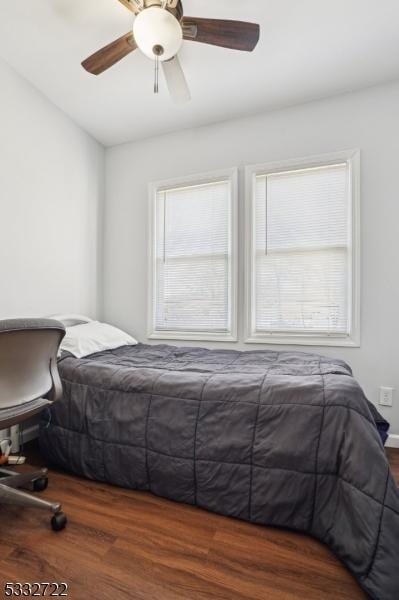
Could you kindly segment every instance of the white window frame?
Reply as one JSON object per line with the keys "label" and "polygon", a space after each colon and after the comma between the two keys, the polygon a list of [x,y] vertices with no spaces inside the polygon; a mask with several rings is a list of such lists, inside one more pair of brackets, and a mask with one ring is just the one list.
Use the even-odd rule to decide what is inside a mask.
{"label": "white window frame", "polygon": [[[245,276],[246,298],[246,336],[245,343],[255,343],[295,345],[333,346],[342,347],[346,346],[355,347],[360,347],[360,153],[358,149],[344,151],[293,160],[254,165],[246,167],[246,272]],[[349,334],[343,334],[333,333],[329,334],[297,332],[256,332],[255,323],[255,277],[254,268],[255,244],[256,240],[254,211],[255,201],[255,180],[256,176],[291,170],[332,165],[341,162],[348,163],[350,182],[349,189],[351,205],[351,257],[348,281],[349,291]]]}
{"label": "white window frame", "polygon": [[[237,314],[238,276],[238,232],[237,228],[238,194],[238,168],[233,168],[226,169],[155,182],[149,184],[149,237],[148,320],[148,339],[153,340],[211,341],[234,342],[238,340]],[[178,331],[156,330],[155,325],[156,295],[156,217],[156,205],[157,193],[169,189],[215,183],[229,179],[231,188],[231,218],[230,222],[231,234],[231,257],[230,280],[231,326],[227,332],[200,331]]]}

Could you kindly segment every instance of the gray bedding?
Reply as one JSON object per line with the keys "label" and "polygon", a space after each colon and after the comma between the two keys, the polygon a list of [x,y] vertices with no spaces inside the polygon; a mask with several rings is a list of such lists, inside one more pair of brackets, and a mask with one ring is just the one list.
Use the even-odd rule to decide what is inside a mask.
{"label": "gray bedding", "polygon": [[140,345],[96,354],[85,359],[63,358],[58,365],[65,390],[63,399],[52,406],[51,415],[44,414],[41,425],[41,446],[48,460],[80,475],[139,490],[149,490],[158,495],[256,523],[289,528],[308,533],[327,544],[353,574],[366,592],[375,600],[397,600],[399,596],[399,493],[391,475],[381,440],[364,394],[344,362],[313,354],[265,351],[244,352]]}

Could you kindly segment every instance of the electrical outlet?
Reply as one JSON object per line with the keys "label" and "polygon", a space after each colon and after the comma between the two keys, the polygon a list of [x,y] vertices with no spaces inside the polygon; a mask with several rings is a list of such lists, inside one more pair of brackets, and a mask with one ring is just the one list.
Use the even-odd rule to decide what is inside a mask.
{"label": "electrical outlet", "polygon": [[392,407],[393,405],[393,396],[394,388],[388,387],[380,387],[380,394],[379,403],[381,406]]}

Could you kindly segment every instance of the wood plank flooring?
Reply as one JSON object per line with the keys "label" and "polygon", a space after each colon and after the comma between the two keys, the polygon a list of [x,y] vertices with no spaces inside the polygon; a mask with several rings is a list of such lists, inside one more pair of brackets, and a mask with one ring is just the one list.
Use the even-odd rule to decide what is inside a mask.
{"label": "wood plank flooring", "polygon": [[[72,600],[204,600],[354,600],[366,598],[354,579],[323,545],[303,535],[281,530],[253,525],[208,513],[199,509],[167,501],[145,493],[140,493],[82,479],[54,470],[50,474],[49,487],[41,497],[61,501],[70,521],[64,531],[55,534],[49,527],[49,514],[37,510],[1,506],[0,537],[0,598],[4,597],[4,582],[67,582],[69,587],[68,597]],[[387,450],[395,476],[399,481],[399,450]],[[33,451],[30,464],[39,462],[38,453]]]}

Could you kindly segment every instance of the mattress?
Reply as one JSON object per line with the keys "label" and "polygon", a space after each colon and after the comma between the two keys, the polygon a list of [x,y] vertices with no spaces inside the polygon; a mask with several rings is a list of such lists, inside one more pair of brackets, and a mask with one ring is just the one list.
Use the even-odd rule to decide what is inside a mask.
{"label": "mattress", "polygon": [[327,544],[353,574],[370,597],[379,600],[399,599],[399,493],[392,476],[373,414],[362,390],[346,362],[310,353],[266,351],[246,352],[138,344],[96,354],[80,360],[67,355],[58,363],[65,394],[42,418],[40,438],[42,449],[48,460],[76,474],[138,490],[146,490],[167,498],[259,524],[283,527],[307,533]]}

